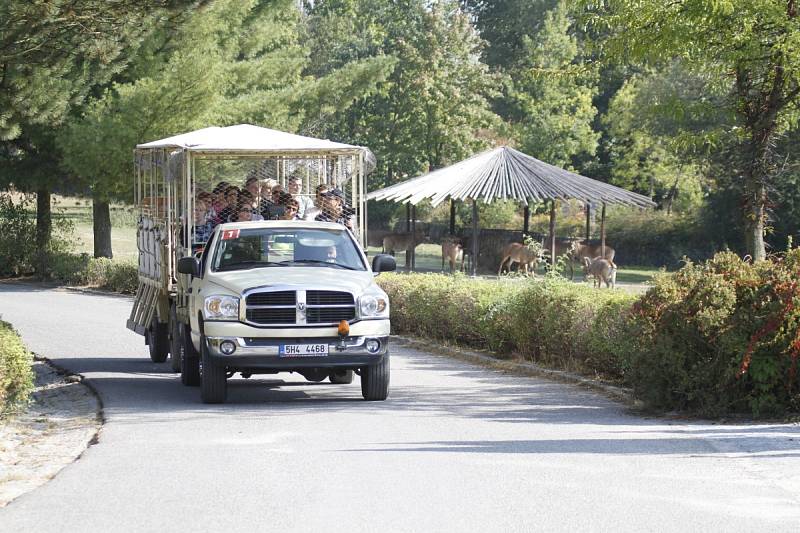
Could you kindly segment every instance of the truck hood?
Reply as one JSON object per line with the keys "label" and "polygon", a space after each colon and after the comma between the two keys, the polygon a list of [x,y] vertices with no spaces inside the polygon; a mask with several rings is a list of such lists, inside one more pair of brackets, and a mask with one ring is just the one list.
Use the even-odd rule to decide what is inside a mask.
{"label": "truck hood", "polygon": [[329,290],[350,292],[358,296],[374,283],[374,277],[371,271],[352,271],[327,267],[278,267],[211,273],[207,277],[208,281],[223,287],[239,295],[246,290],[257,287],[262,288],[273,287],[288,290]]}

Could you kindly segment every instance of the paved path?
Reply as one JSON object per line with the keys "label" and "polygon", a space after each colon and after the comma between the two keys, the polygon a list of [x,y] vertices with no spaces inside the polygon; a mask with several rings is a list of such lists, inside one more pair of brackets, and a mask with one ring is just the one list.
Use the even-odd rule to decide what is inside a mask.
{"label": "paved path", "polygon": [[150,364],[142,339],[123,328],[131,300],[0,283],[0,313],[20,331],[29,347],[75,372],[85,374],[104,399],[107,421],[98,443],[46,485],[0,509],[0,531],[328,531],[530,531],[534,530],[797,531],[800,526],[800,429],[795,425],[720,425],[666,421],[628,415],[622,407],[592,393],[566,385],[536,379],[512,377],[411,349],[394,348],[391,399],[382,403],[362,402],[358,385],[310,384],[297,377],[234,380],[227,405],[201,405],[197,389],[182,387],[166,365]]}

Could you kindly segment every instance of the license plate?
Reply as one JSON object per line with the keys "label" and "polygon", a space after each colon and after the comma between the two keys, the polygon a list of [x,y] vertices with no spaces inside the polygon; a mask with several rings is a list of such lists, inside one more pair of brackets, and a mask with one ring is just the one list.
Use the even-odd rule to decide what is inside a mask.
{"label": "license plate", "polygon": [[328,356],[328,344],[281,344],[279,355],[282,357],[303,357]]}

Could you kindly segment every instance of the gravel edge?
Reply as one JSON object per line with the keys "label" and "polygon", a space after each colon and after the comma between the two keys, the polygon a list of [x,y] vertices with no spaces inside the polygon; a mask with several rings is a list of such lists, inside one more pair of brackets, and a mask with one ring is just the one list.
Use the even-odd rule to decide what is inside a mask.
{"label": "gravel edge", "polygon": [[36,381],[31,403],[26,410],[0,424],[0,508],[5,507],[16,499],[45,484],[66,467],[81,458],[90,445],[97,443],[105,420],[102,400],[92,386],[85,381],[81,375],[69,372],[55,364],[47,358],[35,355],[33,367],[36,373]]}

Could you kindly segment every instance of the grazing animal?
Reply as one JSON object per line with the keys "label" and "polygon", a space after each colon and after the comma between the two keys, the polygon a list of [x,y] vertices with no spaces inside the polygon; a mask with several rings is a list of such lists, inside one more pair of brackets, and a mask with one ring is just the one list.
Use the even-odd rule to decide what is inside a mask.
{"label": "grazing animal", "polygon": [[601,257],[597,257],[593,259],[584,256],[583,261],[584,276],[587,281],[589,277],[593,277],[593,286],[598,288],[602,287],[602,283],[605,283],[608,288],[615,288],[617,268],[614,263]]}
{"label": "grazing animal", "polygon": [[498,271],[498,276],[501,275],[503,266],[508,260],[508,268],[510,273],[512,264],[516,262],[521,264],[526,275],[528,275],[530,266],[535,274],[535,268],[538,261],[542,259],[542,253],[538,250],[534,250],[523,244],[514,242],[509,244],[504,248],[500,265]]}
{"label": "grazing animal", "polygon": [[584,240],[580,242],[575,241],[570,252],[570,259],[569,263],[570,273],[570,279],[574,279],[574,267],[573,262],[576,261],[583,263],[585,258],[594,258],[601,257],[607,260],[614,269],[617,265],[614,263],[615,249],[608,245],[605,246],[605,255],[601,255],[602,246],[599,244],[586,244]]}
{"label": "grazing animal", "polygon": [[396,233],[391,233],[384,236],[382,241],[383,247],[383,253],[389,253],[394,256],[396,252],[401,251],[407,252],[413,249],[412,246],[422,244],[423,242],[427,242],[428,239],[423,232],[418,230],[414,235],[410,232]]}
{"label": "grazing animal", "polygon": [[462,242],[458,238],[448,237],[442,241],[442,271],[444,271],[445,258],[449,262],[451,274],[454,271],[459,260],[461,261],[460,271],[464,271],[464,251]]}

